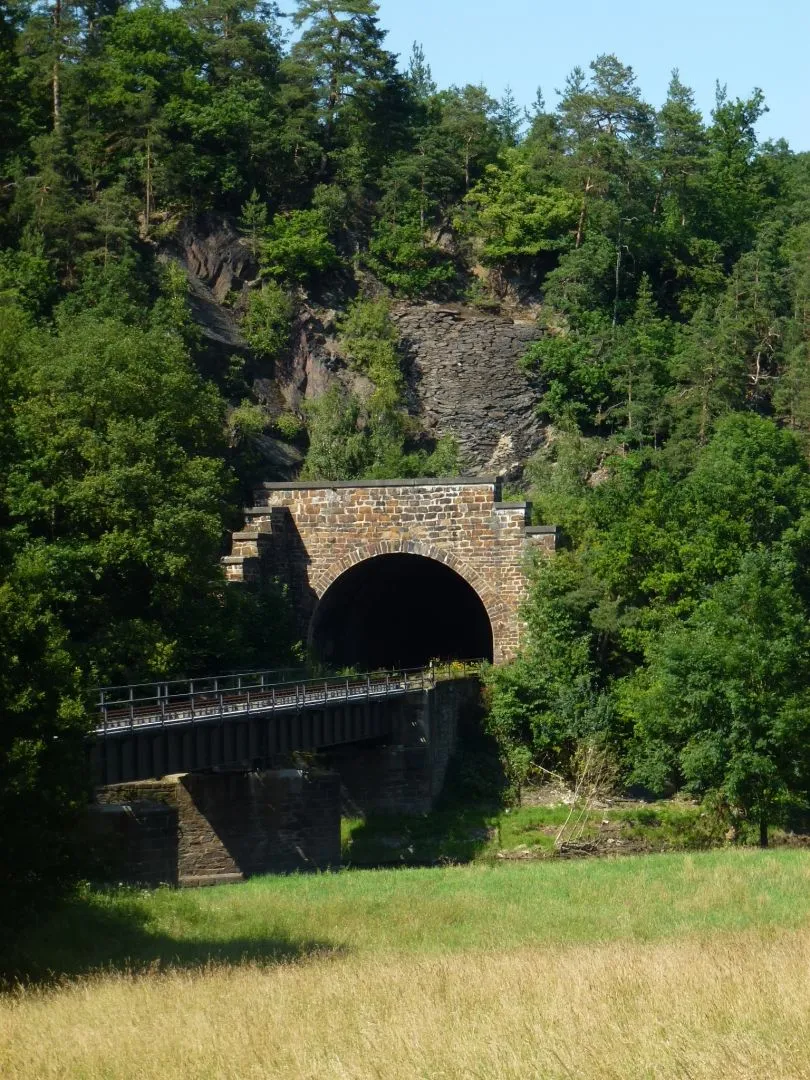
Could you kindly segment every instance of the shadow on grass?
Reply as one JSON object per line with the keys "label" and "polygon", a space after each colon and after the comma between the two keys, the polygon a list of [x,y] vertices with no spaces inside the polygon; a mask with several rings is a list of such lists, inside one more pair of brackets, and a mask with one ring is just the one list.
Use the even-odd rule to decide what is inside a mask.
{"label": "shadow on grass", "polygon": [[449,764],[444,790],[434,810],[428,814],[417,816],[370,813],[363,819],[343,822],[343,865],[355,867],[425,866],[462,864],[472,862],[490,843],[496,830],[506,784],[494,742],[474,726]]}
{"label": "shadow on grass", "polygon": [[217,964],[236,965],[254,963],[273,965],[304,960],[319,955],[334,955],[339,949],[326,941],[301,941],[270,933],[266,936],[214,938],[201,933],[194,937],[194,909],[179,911],[175,919],[189,932],[189,937],[174,937],[154,926],[155,918],[149,909],[149,898],[136,892],[122,891],[105,893],[82,893],[66,901],[48,915],[31,924],[12,942],[0,969],[0,990],[20,984],[47,985],[96,973],[119,973],[134,974],[195,969]]}

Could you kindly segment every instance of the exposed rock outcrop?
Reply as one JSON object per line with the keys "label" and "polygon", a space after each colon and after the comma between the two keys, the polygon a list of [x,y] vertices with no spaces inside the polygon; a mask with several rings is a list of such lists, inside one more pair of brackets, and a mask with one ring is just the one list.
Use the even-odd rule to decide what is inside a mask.
{"label": "exposed rock outcrop", "polygon": [[178,231],[174,245],[183,264],[192,279],[197,279],[209,290],[216,303],[222,304],[230,292],[239,292],[247,282],[256,278],[258,274],[258,267],[234,226],[223,219],[203,219],[195,223],[186,222]]}
{"label": "exposed rock outcrop", "polygon": [[[392,311],[400,332],[410,411],[419,417],[430,436],[451,435],[458,441],[467,471],[515,475],[544,439],[544,428],[536,413],[538,392],[518,362],[541,332],[532,314],[508,318],[456,304],[398,302]],[[203,221],[180,229],[171,252],[188,272],[192,311],[201,328],[214,363],[225,368],[230,354],[250,354],[233,308],[225,301],[256,280],[257,268],[235,228],[224,221]],[[341,280],[330,294],[302,305],[297,316],[288,353],[271,364],[251,364],[255,393],[270,413],[299,412],[306,400],[320,396],[336,379],[355,392],[367,390],[367,380],[346,368],[337,341],[338,309],[349,293]],[[295,461],[272,462],[280,480],[295,470]]]}
{"label": "exposed rock outcrop", "polygon": [[235,229],[224,220],[204,220],[194,225],[187,223],[182,226],[165,254],[178,261],[186,272],[189,283],[189,304],[192,316],[201,332],[210,375],[227,368],[230,357],[235,354],[249,355],[249,346],[242,335],[238,318],[227,301],[230,295],[239,293],[248,281],[256,277],[258,269]]}
{"label": "exposed rock outcrop", "polygon": [[455,305],[421,304],[399,304],[394,311],[408,370],[412,409],[418,413],[429,433],[437,435],[451,434],[458,440],[466,466],[476,472],[514,474],[543,441],[544,430],[536,411],[538,395],[528,375],[518,366],[530,343],[541,335],[535,320],[517,321]]}

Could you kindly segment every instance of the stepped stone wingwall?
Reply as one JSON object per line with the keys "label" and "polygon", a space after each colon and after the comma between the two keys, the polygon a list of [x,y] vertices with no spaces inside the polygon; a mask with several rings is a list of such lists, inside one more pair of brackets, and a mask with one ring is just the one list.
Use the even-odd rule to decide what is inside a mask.
{"label": "stepped stone wingwall", "polygon": [[233,536],[232,554],[223,560],[230,581],[257,581],[264,572],[289,585],[303,634],[309,633],[318,604],[330,587],[346,570],[368,559],[399,553],[423,556],[449,566],[476,591],[486,610],[492,627],[495,662],[505,662],[517,652],[521,634],[520,607],[526,593],[525,562],[531,548],[554,552],[558,534],[555,526],[529,527],[529,504],[502,502],[500,480],[484,478],[307,484],[266,484],[256,492],[256,505],[245,512],[250,528]]}

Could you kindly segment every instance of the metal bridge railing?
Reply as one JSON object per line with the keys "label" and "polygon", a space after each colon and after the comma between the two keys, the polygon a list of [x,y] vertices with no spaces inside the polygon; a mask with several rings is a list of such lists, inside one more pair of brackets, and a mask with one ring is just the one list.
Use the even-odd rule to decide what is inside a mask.
{"label": "metal bridge railing", "polygon": [[479,673],[483,660],[433,662],[426,667],[344,676],[329,676],[306,680],[278,681],[279,670],[243,673],[205,678],[99,688],[97,705],[98,722],[93,731],[98,736],[125,734],[139,729],[199,723],[293,710],[298,711],[340,701],[350,702],[384,698],[432,688],[437,682],[467,677]]}

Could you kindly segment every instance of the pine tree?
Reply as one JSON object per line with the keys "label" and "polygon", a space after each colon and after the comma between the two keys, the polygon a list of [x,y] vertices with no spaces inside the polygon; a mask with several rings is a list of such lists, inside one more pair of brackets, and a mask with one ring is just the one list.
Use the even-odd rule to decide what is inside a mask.
{"label": "pine tree", "polygon": [[496,118],[503,142],[508,146],[517,146],[521,139],[522,115],[513,93],[511,86],[507,86],[499,103]]}
{"label": "pine tree", "polygon": [[316,90],[318,119],[322,125],[324,144],[328,153],[336,146],[339,122],[345,109],[353,99],[373,93],[390,73],[392,58],[383,48],[385,32],[380,29],[377,17],[378,5],[374,0],[297,0],[297,9],[293,16],[293,24],[304,30],[292,50],[292,60],[301,64],[310,73]]}
{"label": "pine tree", "polygon": [[409,62],[408,73],[408,82],[417,101],[425,104],[437,91],[437,85],[433,79],[430,65],[426,61],[424,50],[420,43],[414,41]]}
{"label": "pine tree", "polygon": [[[557,111],[561,127],[567,143],[568,157],[564,164],[580,194],[581,206],[575,242],[579,248],[584,240],[590,209],[595,200],[616,198],[620,204],[627,201],[634,150],[651,145],[653,138],[653,118],[651,109],[642,101],[633,70],[611,55],[600,55],[590,66],[590,78],[577,66],[568,77]],[[627,208],[619,206],[619,215]]]}

